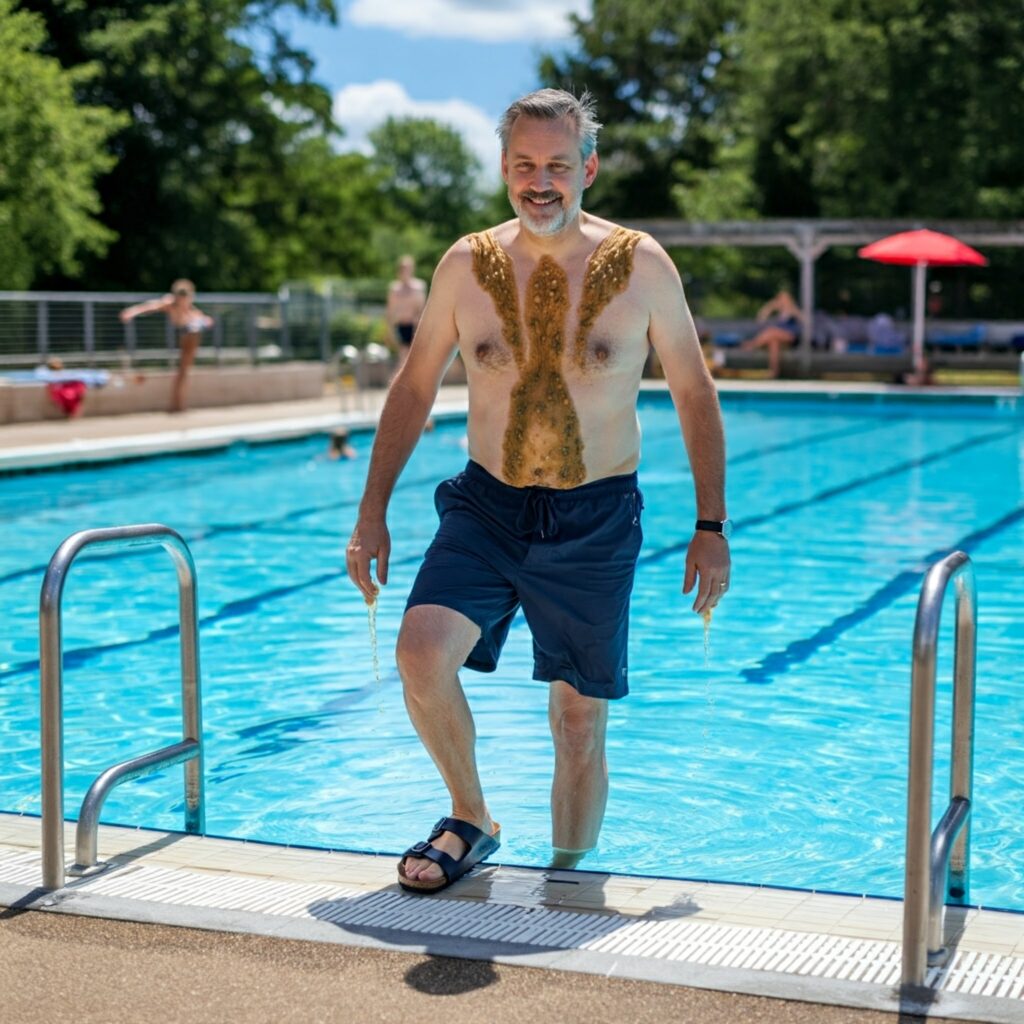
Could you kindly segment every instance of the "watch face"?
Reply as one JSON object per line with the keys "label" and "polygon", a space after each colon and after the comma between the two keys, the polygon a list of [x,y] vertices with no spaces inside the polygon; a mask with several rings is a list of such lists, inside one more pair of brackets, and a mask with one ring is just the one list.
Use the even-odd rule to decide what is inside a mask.
{"label": "watch face", "polygon": [[721,525],[721,534],[726,540],[730,539],[733,531],[733,523],[731,519],[725,519]]}

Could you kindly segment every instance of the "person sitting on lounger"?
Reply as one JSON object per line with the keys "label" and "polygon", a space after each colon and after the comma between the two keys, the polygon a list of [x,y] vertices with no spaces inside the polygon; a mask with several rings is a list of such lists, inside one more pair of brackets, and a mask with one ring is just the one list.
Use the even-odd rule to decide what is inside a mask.
{"label": "person sitting on lounger", "polygon": [[792,345],[799,339],[804,319],[804,314],[790,293],[783,289],[761,307],[757,315],[757,321],[765,325],[754,336],[743,343],[741,347],[745,349],[767,348],[769,356],[769,374],[773,379],[779,376],[781,349]]}

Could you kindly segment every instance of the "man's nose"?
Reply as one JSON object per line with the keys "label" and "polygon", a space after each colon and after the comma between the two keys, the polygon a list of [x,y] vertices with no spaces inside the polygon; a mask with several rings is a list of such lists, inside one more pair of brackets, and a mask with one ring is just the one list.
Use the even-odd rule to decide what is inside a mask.
{"label": "man's nose", "polygon": [[547,169],[542,167],[536,169],[531,177],[530,185],[533,190],[537,192],[545,192],[550,189],[551,177]]}

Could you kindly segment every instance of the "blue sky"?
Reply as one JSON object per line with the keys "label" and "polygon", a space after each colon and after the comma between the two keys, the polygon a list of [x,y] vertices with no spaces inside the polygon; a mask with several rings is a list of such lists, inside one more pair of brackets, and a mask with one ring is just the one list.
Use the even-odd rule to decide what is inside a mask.
{"label": "blue sky", "polygon": [[340,24],[335,27],[294,17],[284,21],[293,42],[311,54],[316,62],[316,78],[334,94],[335,116],[346,131],[344,147],[368,151],[366,133],[389,116],[431,116],[456,128],[486,165],[497,169],[498,149],[493,126],[508,102],[537,86],[537,56],[544,50],[559,49],[569,44],[568,13],[588,11],[588,0],[339,0]]}

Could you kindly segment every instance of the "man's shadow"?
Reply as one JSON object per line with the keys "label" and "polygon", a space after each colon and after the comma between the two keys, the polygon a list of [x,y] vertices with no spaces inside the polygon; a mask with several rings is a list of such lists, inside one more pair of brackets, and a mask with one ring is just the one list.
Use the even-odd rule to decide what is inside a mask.
{"label": "man's shadow", "polygon": [[[570,951],[607,937],[640,919],[609,911],[603,889],[612,876],[602,873],[568,870],[542,870],[488,865],[476,868],[449,889],[432,896],[407,894],[395,884],[371,893],[314,902],[308,908],[312,916],[348,932],[431,957],[428,961],[415,964],[405,974],[405,983],[424,994],[443,995],[462,993],[490,986],[499,979],[490,961],[496,958],[527,957],[538,953]],[[647,917],[665,919],[691,916],[701,908],[686,897],[648,912]]]}

